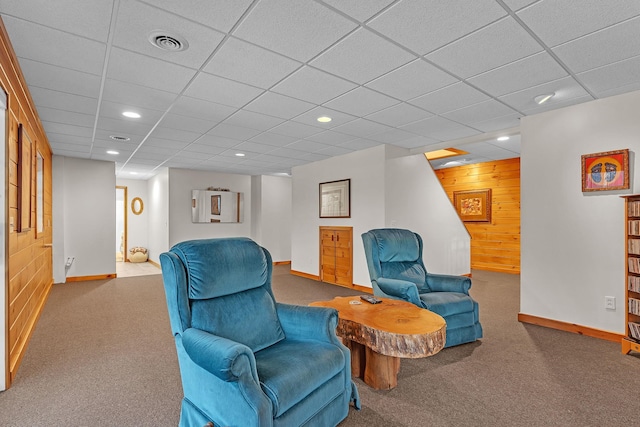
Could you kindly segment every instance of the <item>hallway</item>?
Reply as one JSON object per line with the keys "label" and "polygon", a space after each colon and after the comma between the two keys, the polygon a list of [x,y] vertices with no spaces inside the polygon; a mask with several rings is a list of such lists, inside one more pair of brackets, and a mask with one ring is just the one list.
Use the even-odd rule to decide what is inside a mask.
{"label": "hallway", "polygon": [[153,275],[161,274],[161,269],[152,263],[150,262],[135,263],[129,262],[116,262],[116,272],[118,278],[138,276]]}

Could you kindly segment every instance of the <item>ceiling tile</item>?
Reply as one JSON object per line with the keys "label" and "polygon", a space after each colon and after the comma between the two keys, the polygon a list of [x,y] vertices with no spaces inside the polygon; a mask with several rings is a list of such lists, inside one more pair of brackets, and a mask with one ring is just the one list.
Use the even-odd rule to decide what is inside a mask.
{"label": "ceiling tile", "polygon": [[393,144],[403,148],[407,148],[411,149],[421,147],[426,147],[440,142],[440,141],[433,139],[421,136],[414,136],[414,137],[402,140],[395,144]]}
{"label": "ceiling tile", "polygon": [[191,116],[207,120],[216,121],[221,121],[228,117],[238,109],[220,104],[182,95],[173,105],[172,112],[186,116]]}
{"label": "ceiling tile", "polygon": [[443,113],[457,109],[483,101],[489,99],[488,96],[476,89],[466,84],[461,82],[410,100],[409,103],[422,108],[428,111],[438,114]]}
{"label": "ceiling tile", "polygon": [[443,141],[465,137],[474,135],[479,133],[479,132],[466,126],[454,122],[443,117],[435,116],[433,117],[418,121],[401,127],[402,130],[435,139]]}
{"label": "ceiling tile", "polygon": [[640,82],[636,82],[628,85],[619,87],[609,90],[597,93],[599,98],[603,98],[635,91],[640,90]]}
{"label": "ceiling tile", "polygon": [[627,21],[553,48],[554,53],[571,69],[576,73],[582,72],[631,57],[640,55],[640,16]]}
{"label": "ceiling tile", "polygon": [[92,128],[95,121],[95,116],[91,114],[86,114],[42,107],[38,108],[38,113],[41,120],[51,122],[82,126]]}
{"label": "ceiling tile", "polygon": [[[155,124],[162,116],[163,112],[162,110],[147,109],[133,106],[128,104],[124,104],[103,100],[100,107],[100,116],[116,119],[125,122],[144,124],[151,126]],[[127,118],[121,114],[125,111],[131,111],[139,113],[141,117],[137,119],[131,118]]]}
{"label": "ceiling tile", "polygon": [[115,47],[112,48],[108,66],[107,77],[113,79],[174,93],[180,93],[191,79],[197,72],[192,69],[133,52],[127,51]]}
{"label": "ceiling tile", "polygon": [[532,30],[536,33],[547,46],[552,47],[591,33],[640,14],[640,3],[636,0],[617,0],[613,3],[599,0],[583,0],[579,2],[556,0],[546,0],[537,3],[519,12],[518,17]]}
{"label": "ceiling tile", "polygon": [[415,59],[415,55],[411,54],[368,30],[360,28],[346,37],[316,58],[309,64],[357,83],[363,84]]}
{"label": "ceiling tile", "polygon": [[271,129],[270,132],[293,137],[298,138],[302,138],[309,137],[316,134],[323,132],[323,129],[315,126],[312,126],[292,121],[288,121]]}
{"label": "ceiling tile", "polygon": [[0,0],[0,10],[6,23],[6,16],[16,16],[21,17],[28,16],[28,20],[46,26],[59,29],[69,33],[106,43],[108,37],[112,11],[112,1],[90,2],[83,0],[59,0],[55,1],[45,0]]}
{"label": "ceiling tile", "polygon": [[286,96],[270,92],[265,92],[243,108],[247,110],[270,115],[286,119],[290,119],[313,108],[313,104]]}
{"label": "ceiling tile", "polygon": [[516,11],[531,4],[535,3],[540,0],[503,0],[504,2],[508,7],[514,11]]}
{"label": "ceiling tile", "polygon": [[46,89],[35,87],[30,88],[30,93],[37,107],[46,107],[82,113],[95,112],[97,108],[98,100],[93,98],[82,96]]}
{"label": "ceiling tile", "polygon": [[400,103],[391,107],[366,116],[367,119],[377,122],[385,124],[389,126],[400,126],[432,116],[432,114],[426,111],[406,103]]}
{"label": "ceiling tile", "polygon": [[559,100],[564,100],[581,97],[587,94],[586,90],[572,77],[567,77],[509,94],[500,97],[499,99],[516,110],[520,111],[538,107],[534,100],[536,96],[543,94],[555,93],[555,96],[548,102],[553,103]]}
{"label": "ceiling tile", "polygon": [[276,146],[264,144],[265,143],[259,143],[251,141],[246,141],[241,143],[234,147],[235,148],[243,152],[248,152],[262,154],[270,152],[276,149]]}
{"label": "ceiling tile", "polygon": [[301,66],[301,63],[236,38],[228,38],[216,53],[210,62],[204,67],[203,71],[243,83],[267,89],[275,84]]}
{"label": "ceiling tile", "polygon": [[391,129],[386,131],[378,133],[370,134],[367,138],[372,140],[387,144],[396,144],[404,140],[409,139],[416,137],[416,135],[412,133],[403,130],[397,129]]}
{"label": "ceiling tile", "polygon": [[421,59],[418,59],[391,72],[373,81],[366,84],[367,87],[378,91],[399,99],[406,100],[428,93],[459,81],[459,80]]}
{"label": "ceiling tile", "polygon": [[468,79],[469,83],[486,92],[496,97],[528,88],[559,79],[567,75],[567,72],[546,52],[542,52]]}
{"label": "ceiling tile", "polygon": [[278,118],[268,115],[245,110],[237,110],[235,113],[225,120],[225,123],[236,126],[245,127],[262,131],[265,131],[284,122],[284,119]]}
{"label": "ceiling tile", "polygon": [[80,137],[91,138],[93,133],[92,127],[85,127],[73,125],[52,122],[48,122],[43,120],[42,123],[44,128],[47,133],[56,133],[64,135],[76,136]]}
{"label": "ceiling tile", "polygon": [[483,132],[491,132],[514,127],[518,127],[520,124],[520,119],[522,116],[522,114],[517,113],[514,113],[499,117],[495,117],[485,120],[478,122],[469,123],[469,126],[475,129],[477,129]]}
{"label": "ceiling tile", "polygon": [[582,83],[586,85],[588,89],[598,95],[617,88],[640,82],[640,55],[636,57],[609,65],[578,74],[577,77]]}
{"label": "ceiling tile", "polygon": [[334,7],[349,15],[360,22],[364,22],[390,4],[394,2],[394,0],[351,0],[347,2],[343,0],[325,0],[324,3]]}
{"label": "ceiling tile", "polygon": [[363,138],[358,138],[345,143],[340,145],[340,146],[353,151],[363,150],[366,149],[381,145],[379,142]]}
{"label": "ceiling tile", "polygon": [[534,107],[530,108],[523,109],[522,112],[527,115],[537,114],[543,112],[574,105],[593,100],[592,96],[587,94],[587,95],[580,97],[573,98],[565,100],[553,100],[542,105],[534,104]]}
{"label": "ceiling tile", "polygon": [[151,135],[154,138],[167,139],[167,140],[183,142],[192,142],[196,140],[202,133],[193,132],[171,128],[159,126],[154,129]]}
{"label": "ceiling tile", "polygon": [[298,138],[284,135],[278,134],[271,132],[264,132],[251,138],[250,142],[266,144],[275,147],[282,147],[292,143],[298,140]]}
{"label": "ceiling tile", "polygon": [[180,115],[173,113],[167,113],[159,124],[163,127],[195,132],[201,134],[206,133],[219,122],[215,121],[210,121],[192,117]]}
{"label": "ceiling tile", "polygon": [[358,116],[365,116],[398,103],[400,102],[396,100],[363,87],[359,87],[325,104],[327,107]]}
{"label": "ceiling tile", "polygon": [[185,95],[196,98],[201,99],[239,108],[243,106],[263,92],[263,90],[258,88],[239,83],[220,77],[204,73],[200,73],[185,92]]}
{"label": "ceiling tile", "polygon": [[397,3],[372,20],[368,25],[381,33],[421,55],[429,53],[506,15],[505,11],[493,0],[461,0],[453,2],[445,2],[438,0],[404,0]]}
{"label": "ceiling tile", "polygon": [[301,140],[290,144],[285,147],[312,153],[317,152],[332,146],[330,145],[321,143],[308,140]]}
{"label": "ceiling tile", "polygon": [[221,123],[207,133],[212,136],[226,138],[230,138],[236,140],[242,140],[249,139],[257,135],[262,132],[257,130],[230,125],[225,123]]}
{"label": "ceiling tile", "polygon": [[215,7],[212,7],[211,0],[190,0],[187,2],[177,2],[174,0],[153,0],[153,5],[200,23],[211,27],[223,32],[228,32],[236,23],[247,9],[253,0],[216,0]]}
{"label": "ceiling tile", "polygon": [[185,147],[183,151],[186,151],[196,153],[200,155],[204,154],[215,155],[221,153],[228,148],[214,145],[196,143],[192,143]]}
{"label": "ceiling tile", "polygon": [[113,118],[105,116],[100,116],[97,125],[97,129],[100,130],[105,131],[111,135],[121,136],[133,138],[135,135],[141,138],[147,135],[151,128],[151,125],[124,118]]}
{"label": "ceiling tile", "polygon": [[455,75],[465,78],[473,76],[541,51],[542,47],[511,17],[507,17],[448,45],[426,56],[427,59],[437,64]]}
{"label": "ceiling tile", "polygon": [[32,61],[23,57],[20,61],[20,66],[23,72],[26,82],[29,87],[38,87],[78,95],[96,98],[99,96],[101,80],[99,76],[95,75],[39,62]]}
{"label": "ceiling tile", "polygon": [[3,15],[2,18],[14,49],[17,53],[18,58],[25,58],[44,63],[92,74],[100,75],[102,72],[106,48],[105,44],[46,27]]}
{"label": "ceiling tile", "polygon": [[391,127],[381,124],[364,119],[357,119],[335,128],[334,127],[334,131],[347,134],[356,137],[364,137],[375,134],[379,133],[386,132],[392,129]]}
{"label": "ceiling tile", "polygon": [[356,28],[356,24],[346,18],[311,0],[263,0],[257,4],[234,32],[235,36],[280,53],[297,60],[306,62],[351,31]]}
{"label": "ceiling tile", "polygon": [[144,86],[111,79],[106,79],[104,86],[102,99],[107,101],[147,109],[160,110],[165,111],[177,97],[176,94]]}
{"label": "ceiling tile", "polygon": [[317,104],[321,104],[355,88],[357,85],[340,78],[308,66],[304,66],[293,74],[277,85],[271,91]]}
{"label": "ceiling tile", "polygon": [[338,145],[349,141],[355,139],[353,136],[331,130],[327,130],[318,134],[305,138],[314,141],[324,143],[330,145]]}
{"label": "ceiling tile", "polygon": [[323,154],[330,156],[338,156],[350,153],[354,151],[345,147],[333,146],[327,146],[327,148],[318,151],[318,153]]}
{"label": "ceiling tile", "polygon": [[507,115],[516,113],[514,110],[498,101],[492,99],[486,101],[456,110],[441,115],[456,122],[469,125],[471,123],[481,122],[487,120]]}
{"label": "ceiling tile", "polygon": [[[118,10],[117,28],[113,38],[113,45],[137,52],[151,57],[197,69],[203,65],[215,48],[222,40],[224,36],[222,33],[180,17],[161,9],[133,0],[121,0]],[[149,39],[152,34],[160,35],[160,34],[174,37],[181,41],[188,43],[188,48],[179,52],[163,50],[153,45]]]}

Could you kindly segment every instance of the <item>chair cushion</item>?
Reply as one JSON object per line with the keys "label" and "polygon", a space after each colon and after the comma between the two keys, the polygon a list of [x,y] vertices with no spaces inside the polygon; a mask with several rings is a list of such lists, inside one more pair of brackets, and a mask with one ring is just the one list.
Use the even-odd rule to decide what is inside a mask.
{"label": "chair cushion", "polygon": [[270,280],[268,264],[264,250],[255,242],[247,238],[234,238],[230,239],[206,239],[186,241],[177,244],[171,249],[182,261],[186,267],[188,275],[188,295],[190,299],[207,299],[230,294],[262,286]]}
{"label": "chair cushion", "polygon": [[418,240],[415,234],[409,230],[399,229],[380,229],[371,231],[375,233],[377,248],[380,262],[416,261],[420,255],[420,248]]}
{"label": "chair cushion", "polygon": [[247,345],[251,350],[255,352],[270,346],[282,340],[285,336],[277,315],[273,298],[264,287],[221,297],[205,300],[194,300],[191,307],[192,315],[191,323],[192,327]]}
{"label": "chair cushion", "polygon": [[[345,362],[344,354],[337,346],[325,342],[284,340],[255,354],[257,370],[262,389],[272,402],[275,417],[279,416],[295,405],[324,384],[330,381],[339,373],[344,370]],[[343,393],[345,378],[336,381],[337,387],[325,391],[326,396],[315,396],[316,400],[320,399],[324,403],[320,407],[334,399],[338,391]],[[312,369],[309,369],[309,361],[312,361]]]}
{"label": "chair cushion", "polygon": [[413,262],[387,262],[381,264],[381,277],[408,281],[416,284],[419,292],[425,290],[426,272],[420,263]]}
{"label": "chair cushion", "polygon": [[430,292],[428,293],[420,294],[420,298],[425,304],[427,309],[436,313],[445,318],[448,316],[462,313],[473,312],[474,308],[474,301],[466,294],[454,292]]}

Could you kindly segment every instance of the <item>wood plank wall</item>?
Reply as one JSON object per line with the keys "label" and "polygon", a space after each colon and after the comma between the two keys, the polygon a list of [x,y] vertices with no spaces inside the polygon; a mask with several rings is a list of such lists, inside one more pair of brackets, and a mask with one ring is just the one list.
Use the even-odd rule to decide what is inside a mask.
{"label": "wood plank wall", "polygon": [[[4,25],[0,19],[0,86],[6,93],[8,98],[6,147],[6,156],[7,184],[4,190],[8,196],[7,223],[5,232],[8,238],[5,280],[8,284],[7,300],[7,325],[8,331],[4,331],[7,341],[8,361],[7,374],[7,386],[10,386],[15,376],[29,340],[53,283],[52,252],[52,152],[24,79]],[[19,197],[18,164],[18,131],[20,123],[31,141],[31,153],[24,166],[31,169],[31,179],[29,183],[30,203],[29,230],[18,232],[19,211],[18,204]],[[40,233],[36,233],[36,157],[38,152],[42,155],[44,162],[44,210],[44,228]]]}
{"label": "wood plank wall", "polygon": [[453,204],[453,191],[460,191],[491,188],[492,192],[492,218],[491,223],[464,223],[471,236],[471,268],[476,269],[520,274],[520,158],[499,161],[489,162],[444,169],[435,171]]}

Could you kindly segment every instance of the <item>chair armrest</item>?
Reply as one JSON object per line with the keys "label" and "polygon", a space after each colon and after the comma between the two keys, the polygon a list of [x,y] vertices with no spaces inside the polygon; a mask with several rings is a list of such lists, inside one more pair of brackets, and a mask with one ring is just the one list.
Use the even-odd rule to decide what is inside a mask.
{"label": "chair armrest", "polygon": [[278,316],[286,337],[297,340],[318,340],[333,343],[337,343],[336,330],[338,318],[337,310],[325,307],[314,307],[293,305],[281,303],[276,303],[276,308]]}
{"label": "chair armrest", "polygon": [[376,281],[377,285],[382,291],[390,296],[410,302],[419,307],[424,307],[424,305],[420,299],[417,286],[413,282],[402,280],[379,277]]}
{"label": "chair armrest", "polygon": [[183,332],[182,337],[182,343],[186,353],[195,363],[207,371],[224,381],[230,382],[237,381],[248,374],[252,376],[257,384],[258,380],[255,358],[250,348],[242,344],[198,329],[190,328]]}
{"label": "chair armrest", "polygon": [[463,276],[445,275],[427,273],[426,278],[426,282],[431,291],[438,292],[457,292],[469,295],[469,290],[471,286],[471,278]]}

